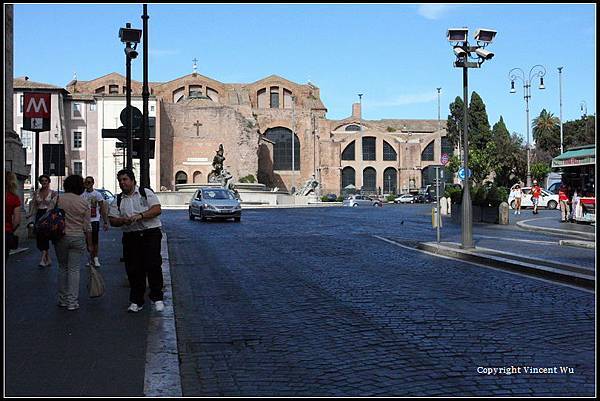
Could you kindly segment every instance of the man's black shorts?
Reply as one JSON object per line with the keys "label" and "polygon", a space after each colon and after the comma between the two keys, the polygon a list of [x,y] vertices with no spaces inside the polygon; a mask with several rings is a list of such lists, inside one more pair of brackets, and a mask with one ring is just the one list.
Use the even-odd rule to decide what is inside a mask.
{"label": "man's black shorts", "polygon": [[97,245],[99,240],[99,226],[100,222],[98,221],[93,221],[92,223],[91,221],[92,231],[92,243],[95,245]]}

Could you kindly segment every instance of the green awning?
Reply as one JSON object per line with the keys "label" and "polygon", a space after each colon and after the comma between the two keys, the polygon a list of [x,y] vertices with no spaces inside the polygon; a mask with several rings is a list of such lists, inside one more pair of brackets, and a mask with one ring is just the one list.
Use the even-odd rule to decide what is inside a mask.
{"label": "green awning", "polygon": [[552,160],[552,168],[568,167],[575,166],[587,165],[591,165],[595,164],[595,147],[589,147],[587,148],[570,150],[563,153]]}

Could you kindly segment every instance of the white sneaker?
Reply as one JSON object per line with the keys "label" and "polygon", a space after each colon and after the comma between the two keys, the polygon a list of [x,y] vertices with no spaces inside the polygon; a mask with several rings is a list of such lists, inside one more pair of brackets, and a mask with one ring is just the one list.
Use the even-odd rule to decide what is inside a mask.
{"label": "white sneaker", "polygon": [[95,267],[99,267],[102,265],[99,262],[98,257],[94,257],[94,265]]}
{"label": "white sneaker", "polygon": [[165,307],[164,302],[159,300],[154,303],[155,307],[155,309],[157,312],[161,312],[164,311]]}
{"label": "white sneaker", "polygon": [[131,303],[128,309],[128,312],[131,312],[136,313],[142,310],[143,308],[143,306],[139,306],[135,303]]}

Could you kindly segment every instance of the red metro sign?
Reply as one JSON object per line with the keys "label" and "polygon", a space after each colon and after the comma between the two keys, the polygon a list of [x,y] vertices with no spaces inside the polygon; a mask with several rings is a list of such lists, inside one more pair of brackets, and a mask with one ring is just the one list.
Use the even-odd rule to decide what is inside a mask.
{"label": "red metro sign", "polygon": [[50,131],[51,107],[51,93],[45,93],[25,92],[24,95],[23,106],[24,128],[31,131]]}

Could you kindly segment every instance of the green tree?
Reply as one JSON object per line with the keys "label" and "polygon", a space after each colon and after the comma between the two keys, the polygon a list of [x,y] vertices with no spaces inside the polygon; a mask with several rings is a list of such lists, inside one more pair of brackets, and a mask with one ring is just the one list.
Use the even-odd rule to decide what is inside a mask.
{"label": "green tree", "polygon": [[494,182],[499,186],[510,186],[511,175],[514,175],[516,153],[518,150],[518,146],[511,142],[511,137],[502,117],[492,128],[492,141],[495,146],[495,152],[489,156],[493,159],[493,161],[495,176]]}
{"label": "green tree", "polygon": [[469,142],[469,148],[473,147],[480,150],[484,150],[487,144],[491,139],[491,130],[485,105],[481,97],[476,92],[472,92],[469,108],[468,136]]}
{"label": "green tree", "polygon": [[537,147],[549,153],[552,157],[556,157],[560,152],[560,119],[544,109],[543,109],[538,117],[534,118],[532,122],[532,135]]}
{"label": "green tree", "polygon": [[550,165],[544,162],[533,162],[535,163],[531,163],[530,168],[532,179],[535,179],[539,181],[540,185],[548,174],[551,172]]}
{"label": "green tree", "polygon": [[591,115],[574,121],[568,121],[563,124],[563,131],[564,151],[571,147],[584,145],[595,144],[595,116]]}
{"label": "green tree", "polygon": [[456,97],[455,101],[449,105],[450,113],[447,120],[447,138],[456,148],[462,136],[463,124],[464,102],[460,97]]}

